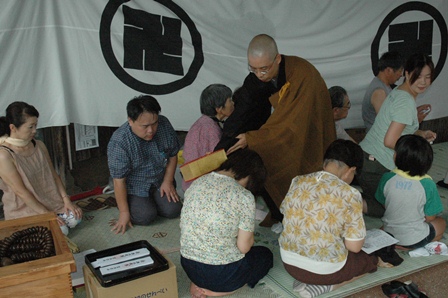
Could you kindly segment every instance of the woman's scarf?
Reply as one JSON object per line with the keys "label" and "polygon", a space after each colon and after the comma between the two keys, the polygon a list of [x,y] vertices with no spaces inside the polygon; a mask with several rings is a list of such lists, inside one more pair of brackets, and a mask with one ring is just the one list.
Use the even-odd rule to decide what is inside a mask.
{"label": "woman's scarf", "polygon": [[2,145],[6,142],[14,146],[19,147],[24,147],[28,145],[30,141],[28,140],[19,139],[15,138],[12,138],[7,135],[3,135],[5,136],[0,137],[0,145]]}

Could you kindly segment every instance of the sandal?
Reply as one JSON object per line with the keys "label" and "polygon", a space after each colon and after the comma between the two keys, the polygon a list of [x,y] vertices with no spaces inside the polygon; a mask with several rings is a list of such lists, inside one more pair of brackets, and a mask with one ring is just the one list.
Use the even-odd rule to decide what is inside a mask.
{"label": "sandal", "polygon": [[405,281],[405,288],[409,293],[411,296],[409,297],[418,298],[428,298],[428,296],[418,288],[417,284],[411,281],[407,281],[406,283]]}
{"label": "sandal", "polygon": [[104,204],[109,207],[117,207],[117,203],[115,198],[111,196],[107,197],[109,198],[97,197],[96,200],[97,200],[103,204]]}
{"label": "sandal", "polygon": [[420,291],[417,285],[411,281],[405,282],[405,283],[398,281],[391,281],[390,284],[384,284],[381,286],[384,294],[392,298],[428,298],[428,297],[425,293]]}
{"label": "sandal", "polygon": [[439,186],[444,188],[448,188],[448,184],[443,181],[445,180],[440,180],[442,181],[438,181],[437,184]]}
{"label": "sandal", "polygon": [[79,207],[85,212],[95,211],[98,210],[102,210],[108,208],[109,206],[103,203],[98,200],[94,199],[90,199],[86,201],[77,201],[76,204]]}
{"label": "sandal", "polygon": [[410,298],[409,294],[405,288],[405,284],[401,282],[397,281],[392,281],[390,284],[386,283],[381,286],[383,292],[387,297],[394,298]]}

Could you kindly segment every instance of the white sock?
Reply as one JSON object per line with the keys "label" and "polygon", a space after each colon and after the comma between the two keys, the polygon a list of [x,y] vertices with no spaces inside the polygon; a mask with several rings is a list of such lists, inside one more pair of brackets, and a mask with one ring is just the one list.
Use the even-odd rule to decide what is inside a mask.
{"label": "white sock", "polygon": [[301,284],[306,286],[305,287],[301,286],[297,291],[303,298],[313,298],[323,294],[326,293],[330,292],[332,289],[332,285],[319,285],[305,284]]}
{"label": "white sock", "polygon": [[69,234],[69,227],[68,229],[67,225],[60,226],[61,229],[63,234],[66,236]]}
{"label": "white sock", "polygon": [[297,280],[294,280],[293,285],[293,290],[297,292],[299,292],[303,290],[306,286],[306,284],[301,282]]}

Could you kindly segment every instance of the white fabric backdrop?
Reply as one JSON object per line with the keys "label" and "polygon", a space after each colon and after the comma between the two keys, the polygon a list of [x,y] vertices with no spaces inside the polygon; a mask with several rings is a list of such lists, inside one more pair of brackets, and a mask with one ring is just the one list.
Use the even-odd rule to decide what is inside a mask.
{"label": "white fabric backdrop", "polygon": [[[373,77],[371,61],[371,45],[381,24],[388,14],[397,7],[410,1],[391,1],[387,0],[365,1],[352,0],[336,1],[275,0],[267,1],[241,0],[177,0],[173,3],[181,8],[194,23],[201,37],[204,61],[194,81],[183,88],[168,94],[155,95],[162,107],[162,113],[168,117],[176,130],[187,130],[199,116],[199,97],[202,90],[211,83],[223,83],[234,89],[241,85],[247,73],[246,48],[251,38],[258,33],[267,33],[275,38],[281,53],[304,57],[316,66],[323,76],[328,86],[341,85],[347,89],[352,102],[352,107],[344,127],[362,127],[361,102],[365,89]],[[142,93],[129,87],[115,76],[107,64],[100,45],[100,21],[107,4],[118,1],[95,0],[1,0],[0,25],[0,115],[4,115],[5,107],[13,101],[20,100],[34,104],[41,114],[39,121],[39,127],[66,125],[70,123],[104,126],[120,126],[126,119],[125,105],[131,98]],[[162,3],[167,1],[140,0],[127,2],[123,0],[111,21],[111,42],[114,54],[119,62],[123,62],[123,6],[171,18],[180,18]],[[432,119],[448,116],[447,94],[448,70],[446,64],[434,83],[424,96],[419,97],[417,103],[431,103],[434,109],[426,119]],[[142,82],[153,85],[165,84],[182,78],[182,76],[150,71],[127,70],[128,74]],[[192,37],[184,21],[181,27],[182,47],[182,64],[186,74],[193,59],[193,46]],[[430,20],[431,16],[424,12],[408,11],[393,20],[392,24]],[[432,49],[434,63],[438,62],[442,47],[441,37],[446,31],[441,33],[438,24],[434,21]],[[424,1],[435,8],[443,17],[444,21],[448,20],[448,0]],[[387,28],[378,48],[378,55],[388,50]]]}

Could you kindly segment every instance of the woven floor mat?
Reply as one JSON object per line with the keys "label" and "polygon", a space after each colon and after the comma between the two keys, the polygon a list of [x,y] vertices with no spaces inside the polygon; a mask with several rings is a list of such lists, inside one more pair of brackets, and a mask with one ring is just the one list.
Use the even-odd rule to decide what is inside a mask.
{"label": "woven floor mat", "polygon": [[[179,292],[179,297],[189,297],[188,288],[190,281],[180,265],[180,257],[179,253],[180,245],[180,236],[179,219],[167,219],[159,218],[152,224],[146,227],[138,226],[128,230],[124,235],[114,235],[109,224],[118,218],[118,209],[109,207],[103,210],[85,212],[82,223],[70,232],[69,236],[83,251],[94,247],[97,251],[140,240],[146,240],[156,247],[168,256],[176,266]],[[269,247],[274,252],[274,266],[265,278],[253,289],[245,287],[229,297],[299,297],[297,293],[292,291],[293,279],[284,269],[280,256],[278,242],[278,235],[267,228],[257,226],[255,232],[255,245],[261,245]],[[408,252],[399,251],[400,256],[404,259],[402,264],[394,268],[379,268],[377,272],[369,274],[334,291],[320,296],[321,298],[332,297],[343,297],[354,294],[381,284],[448,261],[448,256],[435,256],[411,258]],[[433,166],[428,173],[436,182],[443,179],[448,169],[448,143],[432,145],[435,153]],[[445,209],[442,216],[448,220],[448,189],[438,187]],[[381,220],[368,217],[364,217],[368,229],[381,227]],[[85,292],[79,288],[75,293],[75,298],[85,298]],[[446,232],[441,242],[448,243],[448,236]],[[99,196],[105,199],[110,195],[103,195]]]}

